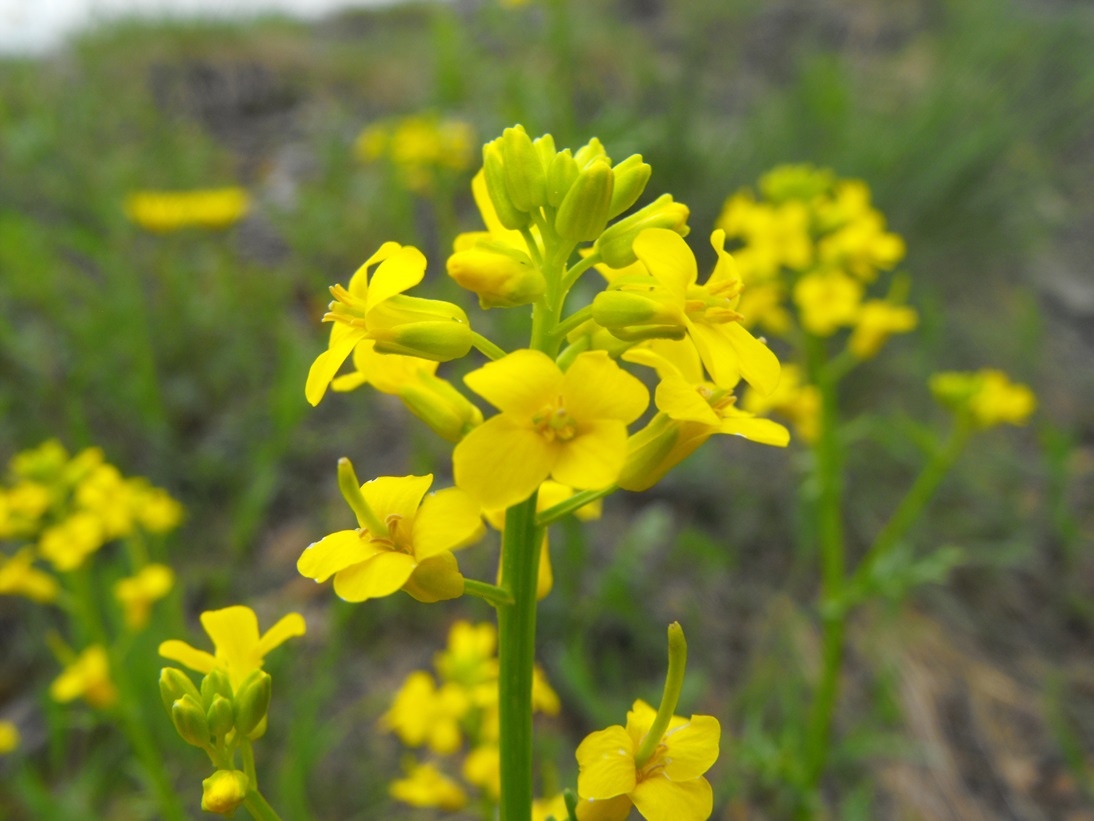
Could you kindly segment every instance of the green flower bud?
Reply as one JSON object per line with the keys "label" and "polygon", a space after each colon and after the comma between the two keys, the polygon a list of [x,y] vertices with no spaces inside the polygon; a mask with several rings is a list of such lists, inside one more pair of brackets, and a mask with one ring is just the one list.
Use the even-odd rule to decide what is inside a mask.
{"label": "green flower bud", "polygon": [[687,236],[688,230],[686,223],[690,211],[684,204],[674,202],[671,195],[665,194],[640,210],[608,227],[597,240],[595,246],[605,264],[613,268],[622,268],[638,260],[633,251],[633,242],[640,232],[649,228],[664,228],[672,230],[683,236]]}
{"label": "green flower bud", "polygon": [[211,706],[216,695],[220,695],[230,701],[232,697],[232,690],[229,678],[226,672],[219,668],[215,668],[202,679],[201,686],[201,700],[204,708],[208,710]]}
{"label": "green flower bud", "polygon": [[487,191],[499,220],[506,229],[517,230],[530,224],[530,216],[516,208],[509,196],[505,185],[504,162],[498,140],[484,145],[483,152],[484,161],[483,170]]}
{"label": "green flower bud", "polygon": [[171,711],[172,721],[178,734],[188,743],[194,746],[205,748],[209,747],[211,734],[207,719],[205,710],[200,702],[188,693],[173,703]]}
{"label": "green flower bud", "polygon": [[596,239],[605,228],[613,195],[614,175],[606,159],[589,163],[579,174],[563,200],[555,220],[555,228],[560,236],[571,241],[591,241]]}
{"label": "green flower bud", "polygon": [[587,144],[579,149],[574,156],[574,158],[578,165],[579,169],[586,167],[588,163],[598,157],[603,157],[610,161],[602,144],[598,138],[594,137]]}
{"label": "green flower bud", "polygon": [[372,331],[367,335],[376,342],[374,347],[377,352],[417,357],[434,361],[448,361],[466,356],[472,345],[472,332],[467,324],[449,320],[418,322]]}
{"label": "green flower bud", "polygon": [[614,186],[608,218],[611,219],[626,211],[635,203],[644,191],[652,172],[651,166],[643,161],[641,155],[635,154],[613,167]]}
{"label": "green flower bud", "polygon": [[209,729],[213,736],[220,738],[232,730],[234,723],[232,701],[218,693],[213,696],[212,702],[206,713]]}
{"label": "green flower bud", "polygon": [[242,736],[248,737],[266,717],[271,699],[272,680],[268,673],[256,669],[241,683],[234,702],[235,713],[234,726]]}
{"label": "green flower bud", "polygon": [[593,317],[595,321],[619,338],[629,341],[657,338],[682,339],[686,333],[686,321],[678,301],[664,293],[662,289],[653,288],[648,290],[609,290],[596,295],[593,304]]}
{"label": "green flower bud", "polygon": [[417,382],[407,384],[400,389],[399,396],[413,414],[423,421],[436,433],[447,441],[458,442],[471,430],[483,422],[482,411],[447,381],[431,374],[419,372]]}
{"label": "green flower bud", "polygon": [[533,144],[536,149],[540,159],[542,167],[545,172],[550,168],[556,155],[556,149],[555,142],[552,135],[545,134],[533,140]]}
{"label": "green flower bud", "polygon": [[250,781],[244,772],[237,770],[226,770],[220,769],[202,782],[203,792],[201,806],[204,811],[224,815],[232,815],[244,801],[250,788]]}
{"label": "green flower bud", "polygon": [[166,667],[161,670],[159,681],[160,692],[162,701],[167,712],[171,713],[174,702],[186,695],[192,696],[194,700],[200,702],[201,698],[199,691],[190,678],[182,671],[176,668]]}
{"label": "green flower bud", "polygon": [[501,140],[501,150],[506,190],[512,203],[521,211],[530,212],[542,206],[546,201],[546,177],[545,170],[538,151],[522,126],[518,125],[504,130]]}
{"label": "green flower bud", "polygon": [[527,255],[514,248],[497,243],[482,242],[473,247],[455,252],[447,261],[447,272],[458,284],[478,295],[481,307],[485,309],[492,307],[513,307],[533,303],[546,290],[546,282],[541,272]]}
{"label": "green flower bud", "polygon": [[547,197],[550,205],[557,208],[563,201],[567,193],[581,171],[568,148],[561,152],[557,153],[548,169],[547,180]]}

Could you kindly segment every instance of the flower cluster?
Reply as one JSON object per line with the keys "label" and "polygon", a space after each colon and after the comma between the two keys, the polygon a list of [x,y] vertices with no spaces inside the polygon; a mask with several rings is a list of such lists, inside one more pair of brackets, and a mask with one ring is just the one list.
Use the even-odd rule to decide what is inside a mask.
{"label": "flower cluster", "polygon": [[1012,383],[1004,372],[993,369],[983,369],[976,372],[944,372],[936,374],[931,378],[930,387],[938,401],[955,412],[960,417],[968,420],[974,428],[985,429],[1003,424],[1024,425],[1036,408],[1036,397],[1030,388],[1023,384]]}
{"label": "flower cluster", "polygon": [[127,216],[131,221],[148,231],[159,233],[166,233],[190,227],[213,229],[224,229],[234,224],[246,215],[250,208],[250,195],[243,189],[236,186],[215,189],[182,191],[143,191],[130,194],[125,201],[124,209]]}
{"label": "flower cluster", "polygon": [[[413,763],[404,777],[391,783],[390,792],[396,800],[415,806],[456,810],[467,804],[469,791],[478,790],[486,802],[497,803],[500,793],[497,633],[492,624],[456,621],[450,630],[446,649],[434,657],[434,675],[426,671],[415,671],[406,678],[380,722],[382,729],[395,733],[403,744],[412,749],[427,748],[435,760]],[[534,710],[550,717],[560,712],[559,700],[538,664],[533,671],[532,701]],[[550,813],[565,818],[560,796],[536,803],[542,811],[533,817],[544,820]],[[444,773],[458,769],[464,783]],[[462,767],[453,760],[463,754]]]}
{"label": "flower cluster", "polygon": [[465,170],[470,165],[474,147],[474,133],[470,124],[460,120],[442,118],[434,114],[417,114],[394,120],[378,122],[367,127],[358,135],[354,147],[356,155],[365,163],[385,159],[392,165],[407,188],[418,193],[426,193],[434,188],[439,176]]}

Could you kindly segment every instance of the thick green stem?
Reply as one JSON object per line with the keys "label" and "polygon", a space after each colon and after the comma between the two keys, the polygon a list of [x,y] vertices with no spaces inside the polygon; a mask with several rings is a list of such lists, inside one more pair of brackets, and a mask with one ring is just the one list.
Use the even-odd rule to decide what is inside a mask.
{"label": "thick green stem", "polygon": [[505,589],[483,582],[464,578],[464,590],[465,594],[474,596],[484,600],[496,607],[510,606],[514,603],[511,596]]}
{"label": "thick green stem", "polygon": [[536,525],[536,493],[531,498],[507,510],[502,546],[502,587],[513,599],[513,606],[498,608],[499,652],[499,695],[501,786],[500,821],[530,821],[533,796],[532,777],[532,686],[535,647],[536,590],[542,532]]}
{"label": "thick green stem", "polygon": [[283,821],[280,817],[257,789],[252,789],[247,795],[244,800],[244,807],[256,821]]}

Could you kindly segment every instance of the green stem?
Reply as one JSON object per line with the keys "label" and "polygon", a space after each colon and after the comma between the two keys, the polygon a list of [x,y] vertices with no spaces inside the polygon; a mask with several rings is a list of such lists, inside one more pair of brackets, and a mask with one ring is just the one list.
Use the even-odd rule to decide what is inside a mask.
{"label": "green stem", "polygon": [[668,626],[668,669],[662,699],[653,723],[643,739],[635,755],[635,766],[639,769],[645,765],[655,752],[673,717],[682,689],[686,665],[687,651],[686,641],[681,627],[677,621]]}
{"label": "green stem", "polygon": [[492,360],[497,360],[501,359],[507,355],[505,351],[488,339],[477,332],[472,332],[472,343],[475,348]]}
{"label": "green stem", "polygon": [[464,578],[464,590],[465,594],[477,597],[496,607],[512,606],[514,601],[510,593],[500,587],[476,580]]}
{"label": "green stem", "polygon": [[543,511],[536,516],[536,526],[544,527],[562,518],[592,502],[611,494],[618,489],[614,484],[609,487],[597,490],[587,490],[576,493],[564,501]]}
{"label": "green stem", "polygon": [[542,532],[536,525],[536,492],[529,499],[507,510],[502,542],[502,588],[513,598],[513,606],[497,609],[499,637],[499,695],[501,786],[500,821],[530,821],[533,796],[532,781],[532,684],[534,660],[536,615],[536,590]]}
{"label": "green stem", "polygon": [[563,278],[563,287],[565,291],[569,291],[582,275],[590,268],[601,261],[600,254],[596,251],[592,251],[588,255],[581,259],[566,271]]}
{"label": "green stem", "polygon": [[245,798],[243,805],[255,821],[282,821],[280,817],[257,789],[251,789]]}
{"label": "green stem", "polygon": [[252,789],[258,791],[257,775],[253,747],[249,739],[244,739],[240,747],[244,771],[250,782]]}
{"label": "green stem", "polygon": [[551,337],[561,343],[567,334],[588,320],[592,318],[592,306],[588,305],[578,310],[562,321],[556,326],[552,332]]}
{"label": "green stem", "polygon": [[526,244],[529,254],[538,267],[542,267],[543,263],[543,257],[540,251],[540,247],[531,231],[528,227],[522,227],[519,230]]}

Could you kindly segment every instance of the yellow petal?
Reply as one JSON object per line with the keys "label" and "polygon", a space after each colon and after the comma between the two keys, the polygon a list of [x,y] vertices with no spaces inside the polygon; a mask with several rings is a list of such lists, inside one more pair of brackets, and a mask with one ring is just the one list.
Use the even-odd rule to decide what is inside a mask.
{"label": "yellow petal", "polygon": [[163,657],[180,663],[192,670],[203,673],[210,673],[217,665],[216,657],[205,651],[199,650],[182,641],[176,640],[166,640],[159,645],[158,652]]}
{"label": "yellow petal", "polygon": [[579,489],[599,489],[611,485],[618,479],[626,458],[627,444],[627,432],[625,423],[614,419],[604,419],[580,425],[578,435],[562,445],[551,473],[555,480]]}
{"label": "yellow petal", "polygon": [[469,433],[456,447],[453,453],[454,477],[457,485],[472,494],[485,509],[507,508],[527,498],[550,473],[559,451],[557,443],[550,443],[527,424],[504,413],[490,419]]}
{"label": "yellow petal", "polygon": [[737,435],[759,443],[781,447],[787,446],[790,438],[789,431],[783,426],[770,420],[746,417],[730,417],[721,421],[719,431],[721,433]]}
{"label": "yellow petal", "polygon": [[398,516],[408,524],[413,521],[423,497],[428,490],[433,480],[432,473],[424,476],[383,477],[367,482],[361,486],[361,491],[372,510],[382,521],[391,516]]}
{"label": "yellow petal", "polygon": [[622,369],[603,351],[581,353],[564,375],[561,390],[564,405],[568,413],[579,422],[601,419],[617,419],[626,424],[634,421],[646,410],[649,400],[648,391],[638,379]]}
{"label": "yellow petal", "polygon": [[633,742],[635,749],[639,746],[652,725],[657,711],[642,699],[636,699],[627,715],[626,729]]}
{"label": "yellow petal", "polygon": [[313,363],[309,371],[305,388],[306,399],[313,407],[319,403],[337,372],[358,342],[364,338],[366,331],[362,329],[353,329],[353,333],[341,337],[336,341],[332,338],[331,347],[319,355]]}
{"label": "yellow petal", "polygon": [[304,635],[306,630],[304,618],[299,613],[290,613],[283,617],[270,628],[259,640],[257,650],[258,654],[263,657],[273,649],[292,637]]}
{"label": "yellow petal", "polygon": [[673,419],[697,422],[709,425],[719,425],[721,420],[707,401],[698,392],[695,385],[688,383],[677,373],[663,376],[655,392],[656,407]]}
{"label": "yellow petal", "polygon": [[694,254],[681,236],[673,230],[656,228],[642,231],[634,241],[633,249],[635,254],[657,280],[674,294],[683,298],[688,286],[695,283],[697,279],[697,266]]}
{"label": "yellow petal", "polygon": [[383,243],[379,249],[357,269],[350,279],[347,289],[353,295],[361,299],[366,299],[368,290],[368,269],[377,264],[382,262],[398,252],[403,247],[398,243],[389,241]]}
{"label": "yellow petal", "polygon": [[545,529],[540,555],[537,582],[537,589],[536,596],[537,600],[542,600],[550,593],[553,587],[553,572],[550,559],[549,551],[548,536]]}
{"label": "yellow petal", "polygon": [[413,287],[423,279],[427,263],[426,258],[419,250],[411,246],[404,246],[381,263],[374,272],[368,286],[368,292],[366,300],[366,313],[382,302]]}
{"label": "yellow petal", "polygon": [[464,593],[464,579],[459,571],[455,557],[449,551],[430,557],[419,563],[402,589],[418,601],[429,603],[457,598]]}
{"label": "yellow petal", "polygon": [[449,488],[428,496],[424,500],[414,520],[412,535],[414,553],[419,561],[443,552],[465,547],[479,540],[485,531],[480,506],[469,493],[459,488]]}
{"label": "yellow petal", "polygon": [[464,381],[474,391],[502,411],[530,419],[548,403],[556,401],[563,378],[562,372],[552,359],[540,351],[528,350],[518,350],[497,361],[489,363],[465,376]]}
{"label": "yellow petal", "polygon": [[661,774],[641,781],[630,794],[635,806],[647,821],[705,821],[710,818],[713,808],[712,789],[704,777],[682,782],[673,782]]}
{"label": "yellow petal", "polygon": [[411,576],[416,564],[413,558],[407,554],[391,551],[384,551],[366,562],[349,567],[335,575],[334,584],[335,593],[346,601],[359,602],[392,594],[401,588]]}
{"label": "yellow petal", "polygon": [[585,738],[576,750],[576,757],[579,765],[578,792],[585,799],[603,800],[631,792],[635,788],[636,778],[633,741],[625,729],[617,724],[606,729],[592,733]]}
{"label": "yellow petal", "polygon": [[740,374],[748,383],[764,394],[771,394],[777,387],[780,376],[780,364],[774,353],[763,343],[758,340],[740,323],[732,322],[723,326],[726,335],[737,354]]}
{"label": "yellow petal", "polygon": [[298,573],[319,582],[323,582],[336,573],[352,565],[368,560],[383,550],[374,543],[361,538],[356,530],[346,530],[331,534],[306,548],[297,562]]}
{"label": "yellow petal", "polygon": [[722,388],[734,385],[739,381],[741,374],[737,353],[727,336],[722,331],[723,325],[714,326],[688,320],[688,334],[699,353],[704,366],[715,384]]}
{"label": "yellow petal", "polygon": [[590,799],[580,801],[577,806],[577,815],[578,821],[627,821],[633,805],[628,795],[622,795],[607,800],[597,801]]}
{"label": "yellow petal", "polygon": [[253,669],[259,637],[257,618],[252,608],[238,605],[218,610],[203,612],[200,617],[201,623],[215,645],[217,659],[227,664],[230,668],[245,669]]}
{"label": "yellow petal", "polygon": [[663,756],[666,763],[664,771],[666,776],[674,781],[687,781],[703,775],[716,761],[719,753],[720,725],[716,718],[703,715],[693,715],[689,721],[677,727],[670,728],[665,734],[663,742],[666,746]]}

